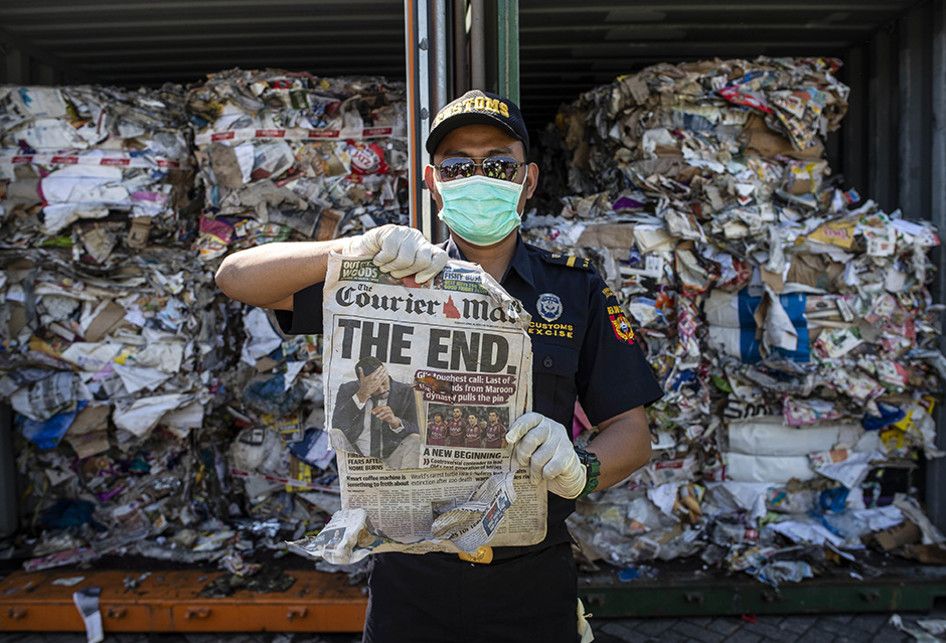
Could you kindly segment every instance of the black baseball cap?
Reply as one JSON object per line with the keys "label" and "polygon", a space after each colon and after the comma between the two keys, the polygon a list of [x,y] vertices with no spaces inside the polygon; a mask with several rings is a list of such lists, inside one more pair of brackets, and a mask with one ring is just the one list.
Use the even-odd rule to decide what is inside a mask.
{"label": "black baseball cap", "polygon": [[514,102],[502,96],[480,90],[471,90],[448,104],[438,112],[431,124],[431,129],[426,142],[426,150],[432,155],[440,143],[450,132],[459,127],[474,124],[485,124],[497,127],[523,143],[526,153],[529,149],[529,136],[519,108]]}

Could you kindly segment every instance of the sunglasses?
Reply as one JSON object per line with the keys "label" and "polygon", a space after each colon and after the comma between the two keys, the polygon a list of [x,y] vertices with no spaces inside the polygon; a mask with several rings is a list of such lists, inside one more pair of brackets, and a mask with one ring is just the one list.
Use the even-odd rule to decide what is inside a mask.
{"label": "sunglasses", "polygon": [[483,158],[478,164],[474,158],[462,157],[451,157],[434,166],[438,170],[443,181],[450,181],[455,179],[472,177],[478,167],[482,169],[483,175],[490,178],[513,181],[518,171],[519,167],[527,164],[512,157],[498,156]]}

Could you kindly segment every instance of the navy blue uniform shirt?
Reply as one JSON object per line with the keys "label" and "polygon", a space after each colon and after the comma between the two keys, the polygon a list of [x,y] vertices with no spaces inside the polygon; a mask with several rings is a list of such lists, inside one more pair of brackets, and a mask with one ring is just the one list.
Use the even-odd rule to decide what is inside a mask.
{"label": "navy blue uniform shirt", "polygon": [[[592,424],[596,425],[635,407],[652,403],[662,397],[662,390],[646,360],[636,337],[616,298],[586,259],[554,254],[525,243],[519,238],[511,263],[501,282],[504,289],[519,300],[533,318],[529,329],[533,351],[533,409],[571,429],[575,403],[578,399]],[[294,312],[275,310],[279,325],[286,334],[317,334],[322,332],[322,282],[296,292],[293,299]],[[574,503],[549,493],[548,533],[545,544],[568,540],[563,520],[574,510]],[[445,246],[451,259],[466,259],[451,239]]]}

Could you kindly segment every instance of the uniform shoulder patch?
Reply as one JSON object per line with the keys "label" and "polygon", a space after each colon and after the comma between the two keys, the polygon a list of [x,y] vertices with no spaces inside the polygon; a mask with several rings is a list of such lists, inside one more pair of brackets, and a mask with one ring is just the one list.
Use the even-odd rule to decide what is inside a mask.
{"label": "uniform shoulder patch", "polygon": [[624,343],[631,344],[635,344],[635,334],[615,294],[608,286],[601,290],[605,300],[606,311],[614,334],[618,340]]}
{"label": "uniform shoulder patch", "polygon": [[542,253],[541,256],[546,263],[565,266],[571,268],[576,268],[588,271],[593,271],[594,269],[589,259],[579,257],[572,255],[567,255],[559,253]]}

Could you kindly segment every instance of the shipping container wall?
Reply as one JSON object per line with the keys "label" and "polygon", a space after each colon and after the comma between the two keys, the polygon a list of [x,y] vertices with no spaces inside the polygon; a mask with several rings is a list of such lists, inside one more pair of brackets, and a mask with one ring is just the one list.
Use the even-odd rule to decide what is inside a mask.
{"label": "shipping container wall", "polygon": [[[3,34],[0,28],[0,35],[4,36],[0,43],[0,84],[58,84],[67,82],[67,74],[53,66],[40,60],[11,42],[8,34]],[[15,532],[18,527],[18,518],[16,506],[17,493],[15,464],[12,451],[12,411],[8,405],[4,404],[0,406],[0,538],[8,536]]]}
{"label": "shipping container wall", "polygon": [[53,85],[81,81],[81,75],[69,74],[60,61],[50,61],[47,56],[39,57],[27,50],[10,43],[0,41],[0,55],[2,55],[2,64],[0,64],[0,83],[19,84]]}
{"label": "shipping container wall", "polygon": [[[880,28],[866,44],[851,49],[845,57],[845,80],[851,87],[851,110],[842,127],[840,139],[840,167],[848,184],[878,202],[887,212],[900,207],[905,218],[932,220],[943,235],[946,226],[946,9],[946,2],[937,0],[919,3],[898,19]],[[946,527],[946,462],[941,459],[927,462],[925,498],[930,518],[941,528]],[[933,294],[935,301],[943,302],[946,295],[946,268],[941,246],[935,256],[939,270]],[[946,446],[946,413],[941,403],[937,417],[939,448]],[[946,348],[941,339],[940,349]]]}
{"label": "shipping container wall", "polygon": [[936,137],[943,137],[943,86],[946,67],[943,63],[945,34],[943,1],[919,3],[898,20],[882,26],[866,44],[851,49],[845,57],[844,80],[851,86],[851,110],[843,125],[841,139],[841,166],[848,183],[877,201],[885,209],[901,208],[907,218],[930,218],[938,198],[942,201],[942,181],[933,181],[936,170],[943,172],[942,159],[935,159]]}

